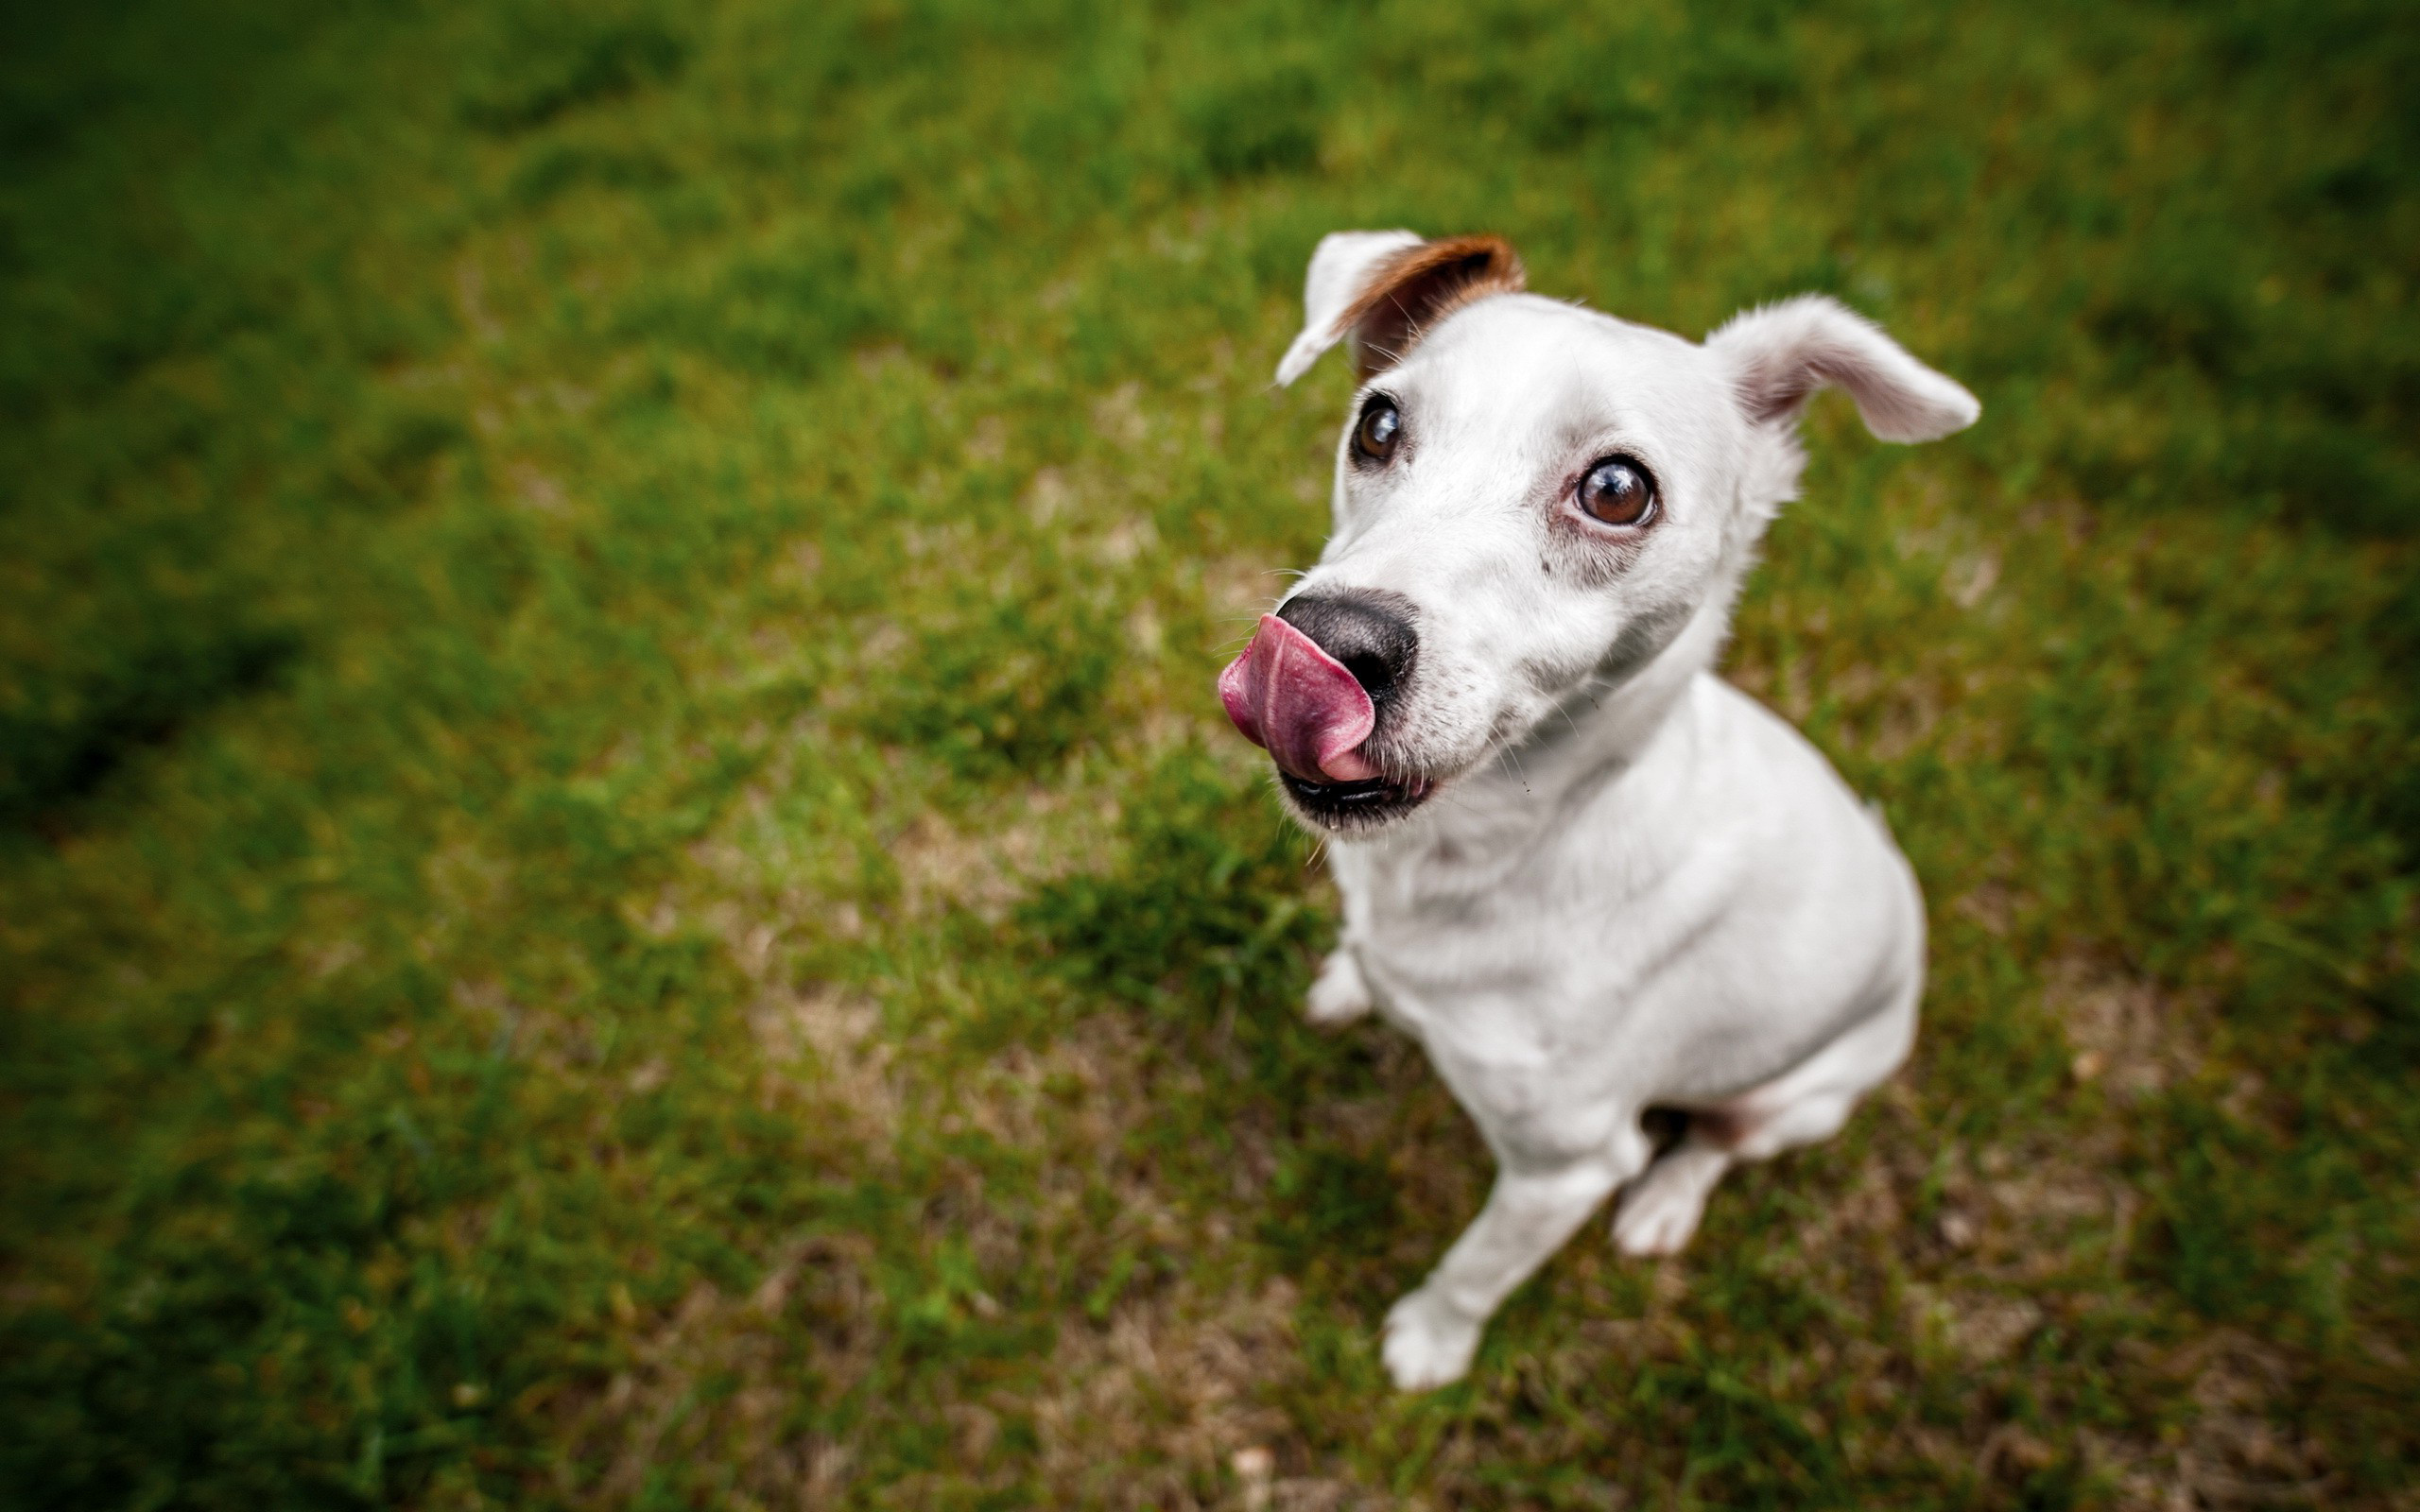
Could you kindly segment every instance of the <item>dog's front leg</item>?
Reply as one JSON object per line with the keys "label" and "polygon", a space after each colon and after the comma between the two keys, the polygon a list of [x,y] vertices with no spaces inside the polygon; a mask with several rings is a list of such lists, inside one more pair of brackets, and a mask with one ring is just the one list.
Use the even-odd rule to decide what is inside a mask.
{"label": "dog's front leg", "polygon": [[1551,1166],[1502,1170],[1483,1210],[1420,1287],[1401,1298],[1387,1314],[1382,1353],[1391,1376],[1401,1390],[1425,1390],[1461,1378],[1470,1365],[1487,1319],[1506,1297],[1550,1257],[1612,1193],[1643,1166],[1646,1151],[1642,1140],[1635,1151],[1625,1145]]}
{"label": "dog's front leg", "polygon": [[1341,943],[1325,959],[1309,991],[1305,1005],[1306,1019],[1314,1025],[1338,1026],[1367,1015],[1374,1005],[1371,991],[1350,947]]}

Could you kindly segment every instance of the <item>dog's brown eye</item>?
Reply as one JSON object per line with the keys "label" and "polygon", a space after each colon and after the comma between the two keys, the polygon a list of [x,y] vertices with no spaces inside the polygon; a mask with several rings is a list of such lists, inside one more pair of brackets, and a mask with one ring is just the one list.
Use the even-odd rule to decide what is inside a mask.
{"label": "dog's brown eye", "polygon": [[1577,502],[1585,513],[1604,524],[1632,526],[1643,524],[1654,514],[1656,494],[1652,477],[1632,458],[1617,455],[1597,463],[1580,483]]}
{"label": "dog's brown eye", "polygon": [[1399,412],[1392,402],[1381,396],[1373,399],[1365,408],[1354,435],[1354,448],[1360,456],[1373,462],[1384,462],[1390,458],[1398,439],[1401,428]]}

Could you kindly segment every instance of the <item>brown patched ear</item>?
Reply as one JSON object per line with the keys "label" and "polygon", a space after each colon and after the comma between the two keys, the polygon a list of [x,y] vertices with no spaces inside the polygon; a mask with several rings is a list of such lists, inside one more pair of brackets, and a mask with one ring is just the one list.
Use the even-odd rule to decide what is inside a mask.
{"label": "brown patched ear", "polygon": [[1484,234],[1426,242],[1409,232],[1341,232],[1323,238],[1312,258],[1305,285],[1305,325],[1279,364],[1276,380],[1288,385],[1307,370],[1324,352],[1340,341],[1351,340],[1359,375],[1364,379],[1400,361],[1424,334],[1455,310],[1487,294],[1519,291],[1524,285],[1523,266],[1509,242]]}
{"label": "brown patched ear", "polygon": [[1371,280],[1338,319],[1338,334],[1349,337],[1358,377],[1364,380],[1401,362],[1427,331],[1462,306],[1492,294],[1520,292],[1525,286],[1525,270],[1516,250],[1500,236],[1477,234],[1428,241],[1392,254],[1374,268]]}

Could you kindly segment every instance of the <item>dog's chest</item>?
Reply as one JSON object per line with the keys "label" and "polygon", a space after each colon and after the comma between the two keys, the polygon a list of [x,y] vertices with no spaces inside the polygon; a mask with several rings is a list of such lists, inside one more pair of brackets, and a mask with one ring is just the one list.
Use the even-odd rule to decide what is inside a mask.
{"label": "dog's chest", "polygon": [[1601,837],[1582,858],[1547,834],[1535,843],[1486,851],[1443,836],[1423,847],[1338,856],[1338,877],[1345,896],[1347,937],[1383,1011],[1427,1044],[1434,1054],[1509,1072],[1554,1073],[1602,1054],[1629,1007],[1638,1002],[1680,926],[1666,908],[1642,908],[1622,874],[1647,859],[1612,854]]}
{"label": "dog's chest", "polygon": [[1633,997],[1606,986],[1623,966],[1587,939],[1580,907],[1554,896],[1549,878],[1524,867],[1493,878],[1446,855],[1410,865],[1400,855],[1338,867],[1346,903],[1346,937],[1380,1013],[1420,1041],[1435,1068],[1502,1158],[1553,1158],[1599,1146],[1607,1136],[1606,1110],[1620,1102],[1602,1093],[1626,1078],[1616,1062],[1626,1053],[1623,1021]]}

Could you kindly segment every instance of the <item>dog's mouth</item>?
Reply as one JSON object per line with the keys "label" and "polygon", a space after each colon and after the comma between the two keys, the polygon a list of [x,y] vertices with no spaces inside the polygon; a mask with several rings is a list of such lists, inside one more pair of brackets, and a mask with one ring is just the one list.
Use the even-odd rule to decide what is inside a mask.
{"label": "dog's mouth", "polygon": [[1308,781],[1280,769],[1277,775],[1286,793],[1306,816],[1330,828],[1374,828],[1401,817],[1422,805],[1436,789],[1434,780],[1425,777],[1392,777],[1385,775],[1350,782]]}
{"label": "dog's mouth", "polygon": [[[1366,748],[1378,718],[1371,686],[1377,679],[1340,662],[1287,620],[1265,615],[1249,648],[1225,669],[1218,681],[1221,701],[1239,732],[1269,750],[1285,791],[1304,818],[1331,830],[1376,828],[1418,807],[1435,787],[1431,778],[1388,774]],[[1378,683],[1380,696],[1392,692],[1392,683]]]}

